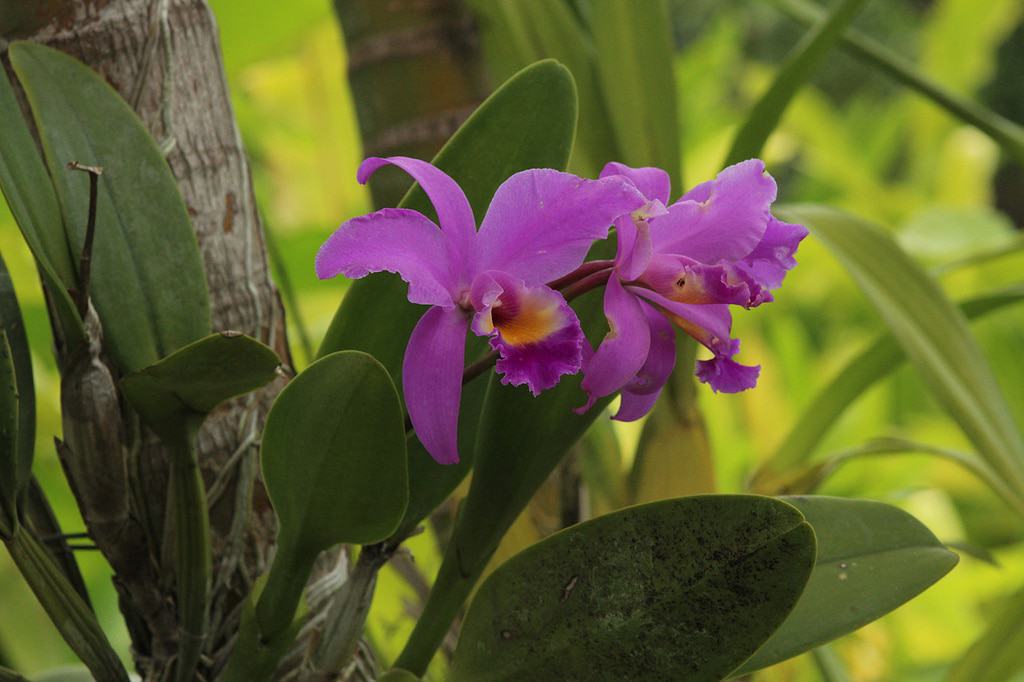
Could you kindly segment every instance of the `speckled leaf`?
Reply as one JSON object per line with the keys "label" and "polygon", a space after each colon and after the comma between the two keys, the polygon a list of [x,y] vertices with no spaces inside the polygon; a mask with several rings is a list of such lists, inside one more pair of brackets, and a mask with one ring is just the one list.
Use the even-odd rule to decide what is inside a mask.
{"label": "speckled leaf", "polygon": [[121,385],[126,398],[152,428],[162,434],[177,434],[184,421],[190,417],[208,413],[223,401],[259,388],[273,379],[281,361],[271,349],[252,338],[238,333],[221,333],[210,335],[184,347],[152,365],[123,379]]}
{"label": "speckled leaf", "polygon": [[124,372],[135,372],[210,332],[209,302],[202,262],[192,226],[174,178],[162,154],[133,110],[99,75],[72,57],[38,43],[14,42],[9,49],[10,59],[30,103],[63,217],[73,263],[77,263],[85,238],[89,200],[89,180],[86,174],[65,167],[72,161],[104,168],[98,191],[96,233],[88,291],[103,324],[105,348]]}
{"label": "speckled leaf", "polygon": [[854,630],[886,614],[922,592],[950,571],[958,561],[957,555],[950,551],[919,521],[900,509],[873,501],[823,497],[789,497],[784,499],[801,511],[814,530],[818,542],[816,564],[802,596],[790,615],[770,638],[735,674],[744,674],[797,655]]}
{"label": "speckled leaf", "polygon": [[15,220],[39,267],[41,277],[51,297],[61,330],[66,335],[69,350],[84,342],[85,334],[83,326],[67,290],[75,286],[76,277],[56,195],[34,140],[26,124],[5,71],[0,70],[0,119],[4,122],[0,129],[0,188]]}
{"label": "speckled leaf", "polygon": [[[576,118],[576,95],[572,77],[562,65],[548,59],[525,68],[496,90],[460,128],[432,162],[455,179],[464,190],[478,220],[482,218],[497,187],[511,175],[522,170],[539,167],[565,169],[572,148]],[[354,283],[342,302],[319,350],[320,355],[346,349],[364,350],[379,359],[400,387],[401,364],[408,338],[425,308],[406,301],[406,285],[397,275],[375,274]],[[451,493],[471,467],[476,431],[476,420],[487,386],[487,380],[481,377],[464,387],[461,411],[459,446],[462,462],[448,467],[439,467],[418,443],[410,441],[409,462],[411,484],[409,513],[400,528],[409,530]],[[411,189],[399,205],[434,215],[425,195],[418,186]],[[486,344],[473,337],[467,351],[467,360],[474,359],[486,349]]]}
{"label": "speckled leaf", "polygon": [[780,624],[799,597],[813,565],[815,546],[813,531],[794,508],[770,497],[713,495],[681,498],[633,507],[564,530],[517,555],[492,574],[479,589],[465,619],[452,670],[452,682],[590,680],[685,680],[692,682],[720,680],[748,657]]}

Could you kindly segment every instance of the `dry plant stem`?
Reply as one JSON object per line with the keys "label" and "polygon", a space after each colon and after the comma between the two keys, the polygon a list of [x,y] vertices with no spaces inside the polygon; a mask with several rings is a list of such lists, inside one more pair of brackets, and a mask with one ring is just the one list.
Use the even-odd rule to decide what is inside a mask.
{"label": "dry plant stem", "polygon": [[67,164],[68,169],[86,172],[89,177],[89,199],[86,230],[84,242],[79,262],[79,282],[77,291],[72,293],[79,315],[84,319],[88,311],[88,291],[91,274],[92,252],[95,237],[99,178],[102,173],[102,167],[85,165],[76,161],[72,161]]}

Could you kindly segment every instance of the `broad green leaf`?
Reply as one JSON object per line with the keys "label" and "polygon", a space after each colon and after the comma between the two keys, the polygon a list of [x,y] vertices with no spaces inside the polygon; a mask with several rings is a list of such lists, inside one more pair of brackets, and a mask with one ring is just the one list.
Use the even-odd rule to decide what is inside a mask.
{"label": "broad green leaf", "polygon": [[17,503],[19,492],[20,460],[18,450],[18,391],[12,353],[6,332],[0,329],[0,538],[10,538],[18,524]]}
{"label": "broad green leaf", "polygon": [[820,20],[794,48],[782,66],[768,90],[753,107],[737,134],[724,164],[731,165],[750,158],[760,156],[765,142],[778,125],[788,105],[799,90],[824,63],[828,54],[841,37],[842,33],[865,6],[867,0],[842,0],[833,7],[827,18]]}
{"label": "broad green leaf", "polygon": [[273,379],[280,362],[275,352],[254,339],[236,332],[224,332],[207,336],[184,347],[153,364],[124,378],[120,384],[127,399],[149,425],[162,435],[176,430],[191,417],[207,414],[223,401],[259,388]]}
{"label": "broad green leaf", "polygon": [[135,372],[210,332],[209,301],[201,258],[188,215],[171,171],[146,129],[127,103],[97,74],[83,64],[60,52],[36,43],[16,42],[10,46],[10,58],[30,103],[63,216],[74,262],[84,243],[89,203],[89,180],[84,173],[68,170],[65,166],[72,161],[104,168],[99,184],[95,243],[88,291],[103,325],[105,346],[122,371]]}
{"label": "broad green leaf", "polygon": [[1000,604],[991,622],[979,639],[974,642],[963,657],[954,665],[947,678],[947,682],[1005,682],[1016,679],[1024,669],[1024,589],[1020,589]]}
{"label": "broad green leaf", "polygon": [[[537,167],[565,168],[571,151],[576,119],[575,89],[570,73],[555,61],[546,60],[525,68],[493,93],[460,128],[432,162],[455,179],[464,190],[478,220],[482,218],[497,187],[515,172]],[[338,350],[355,349],[374,354],[400,385],[401,364],[408,338],[425,309],[406,301],[406,284],[396,275],[376,274],[354,283],[337,311],[318,353],[322,356]],[[477,419],[488,381],[479,378],[464,387],[460,419],[460,451],[464,460],[457,465],[440,468],[411,436],[409,449],[410,491],[409,512],[400,529],[407,532],[449,495],[468,472],[474,449]],[[433,215],[430,204],[422,190],[414,186],[399,205]],[[470,343],[467,352],[467,362],[483,352],[486,344],[478,340]]]}
{"label": "broad green leaf", "polygon": [[621,157],[616,160],[635,166],[656,166],[667,171],[672,178],[673,196],[681,189],[681,158],[675,76],[673,71],[674,53],[669,7],[667,0],[634,0],[628,3],[617,0],[590,0],[588,18],[597,54],[597,70],[606,108]]}
{"label": "broad green leaf", "polygon": [[782,498],[800,510],[813,529],[817,542],[816,564],[800,600],[781,626],[735,674],[745,674],[789,658],[857,629],[891,611],[925,590],[951,570],[959,560],[927,528],[909,514],[891,506],[871,501],[824,497]]}
{"label": "broad green leaf", "polygon": [[[16,393],[17,433],[15,450],[0,449],[0,459],[12,458],[13,468],[0,475],[5,478],[9,472],[11,478],[0,482],[0,490],[9,485],[15,500],[21,496],[30,480],[34,453],[36,427],[34,385],[31,355],[22,315],[12,281],[4,260],[0,256],[0,327],[6,339],[7,346],[4,350],[5,360],[10,359]],[[5,463],[0,465],[0,469],[8,469]]]}
{"label": "broad green leaf", "polygon": [[[398,394],[384,367],[371,356],[358,351],[342,351],[320,358],[293,379],[278,396],[268,416],[262,441],[261,454],[264,480],[279,521],[278,550],[255,612],[261,643],[274,647],[278,637],[290,638],[288,628],[318,553],[339,543],[366,544],[382,541],[395,531],[404,514],[409,497],[404,422]],[[261,672],[273,673],[272,665]]]}
{"label": "broad green leaf", "polygon": [[0,131],[0,188],[15,220],[39,267],[42,279],[52,299],[60,328],[66,336],[70,350],[84,342],[86,332],[67,290],[76,286],[77,279],[65,233],[57,197],[32,135],[24,121],[6,72],[0,74],[0,120],[5,121]]}
{"label": "broad green leaf", "polygon": [[397,526],[407,505],[407,483],[404,422],[395,387],[383,366],[366,353],[348,351],[327,355],[309,366],[288,384],[277,398],[268,417],[262,441],[261,454],[265,482],[280,522],[279,543],[313,554],[339,543],[372,543],[386,538]]}
{"label": "broad green leaf", "polygon": [[530,63],[545,58],[556,59],[570,71],[577,86],[579,102],[579,126],[570,169],[581,175],[595,178],[605,163],[620,157],[598,81],[596,70],[597,55],[592,39],[567,3],[544,0],[473,0],[470,4],[480,23],[482,44],[491,74],[504,79]]}
{"label": "broad green leaf", "polygon": [[[772,456],[752,480],[751,489],[761,492],[776,492],[771,481],[774,476],[808,459],[822,439],[848,407],[869,388],[899,368],[906,359],[906,352],[892,335],[884,334],[846,364],[835,377],[819,391]],[[965,300],[958,305],[966,319],[973,320],[1024,300],[1024,285],[1016,285]]]}
{"label": "broad green leaf", "polygon": [[947,298],[935,281],[903,251],[889,235],[876,226],[850,215],[826,207],[806,205],[784,209],[785,218],[809,225],[813,235],[828,247],[857,283],[868,300],[872,303],[934,397],[959,424],[984,460],[1005,479],[1008,487],[1024,497],[1024,443],[1005,402],[992,371],[968,327],[965,317]]}
{"label": "broad green leaf", "polygon": [[777,628],[798,600],[814,564],[814,532],[795,509],[775,499],[751,496],[696,496],[637,506],[571,527],[527,549],[501,566],[480,587],[465,619],[452,667],[452,681],[538,680],[720,680],[740,664]]}
{"label": "broad green leaf", "polygon": [[[975,127],[990,137],[1020,163],[1024,164],[1024,128],[991,110],[953,92],[924,74],[902,56],[867,36],[853,29],[847,29],[843,34],[843,47],[859,59],[905,86],[919,93],[954,116]],[[810,24],[824,16],[823,10],[814,3],[803,0],[776,0],[784,11],[805,23]]]}

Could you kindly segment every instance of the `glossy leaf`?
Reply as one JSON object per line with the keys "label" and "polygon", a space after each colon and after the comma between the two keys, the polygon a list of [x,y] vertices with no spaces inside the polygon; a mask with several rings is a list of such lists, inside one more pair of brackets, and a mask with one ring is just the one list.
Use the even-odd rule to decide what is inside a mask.
{"label": "glossy leaf", "polygon": [[672,178],[673,196],[680,191],[681,159],[675,79],[673,64],[675,58],[669,9],[667,0],[634,0],[628,3],[617,0],[592,0],[588,17],[597,55],[597,69],[606,108],[621,157],[615,160],[635,166],[657,166],[667,171]]}
{"label": "glossy leaf", "polygon": [[[498,185],[514,173],[534,167],[565,168],[571,152],[576,118],[575,89],[571,76],[565,68],[550,59],[525,68],[498,89],[470,116],[432,162],[447,173],[463,188],[478,220],[482,218]],[[396,380],[399,390],[402,359],[411,331],[426,309],[406,301],[406,285],[397,275],[376,274],[352,284],[334,318],[318,353],[322,356],[338,350],[354,349],[372,353]],[[401,528],[408,531],[450,494],[470,469],[476,431],[476,420],[487,386],[487,379],[477,379],[464,386],[460,423],[460,464],[440,468],[418,443],[409,442],[409,466],[411,483],[409,513]],[[427,196],[415,186],[399,205],[433,215]],[[468,347],[467,360],[481,354],[487,345],[478,339]]]}
{"label": "glossy leaf", "polygon": [[452,681],[681,679],[718,681],[744,661],[780,624],[800,596],[814,563],[814,534],[801,515],[783,501],[753,496],[696,496],[633,507],[566,529],[518,554],[493,573],[480,587],[465,618],[452,669]]}
{"label": "glossy leaf", "polygon": [[845,213],[819,206],[807,205],[785,209],[785,218],[810,226],[813,236],[825,244],[847,270],[873,305],[935,398],[959,424],[984,460],[1005,479],[1009,488],[1024,497],[1024,444],[989,366],[960,311],[950,302],[934,280],[902,250],[890,236],[876,226]]}
{"label": "glossy leaf", "polygon": [[747,159],[760,156],[765,142],[778,125],[786,108],[799,90],[825,62],[828,54],[840,39],[843,32],[864,7],[867,0],[842,0],[833,7],[826,18],[819,20],[789,55],[769,88],[753,107],[735,138],[724,165],[731,165]]}
{"label": "glossy leaf", "polygon": [[234,331],[210,335],[186,346],[150,366],[123,379],[121,385],[127,399],[149,425],[162,435],[170,433],[176,435],[187,419],[210,412],[223,401],[259,388],[273,379],[280,361],[274,351],[252,338]]}
{"label": "glossy leaf", "polygon": [[11,458],[9,467],[7,462],[0,463],[0,479],[0,489],[11,488],[4,491],[4,498],[9,491],[15,500],[22,496],[30,480],[34,453],[36,423],[34,385],[31,355],[21,311],[11,278],[4,261],[0,256],[0,327],[6,340],[4,348],[4,362],[10,361],[10,369],[13,374],[16,403],[16,443],[13,450],[0,449],[0,460]]}
{"label": "glossy leaf", "polygon": [[[782,472],[809,458],[814,450],[846,409],[868,389],[898,369],[907,358],[905,351],[892,335],[884,334],[848,362],[829,383],[824,386],[809,403],[810,407],[802,412],[796,422],[768,462],[754,478],[752,489],[765,493],[774,492],[771,481],[774,475]],[[959,304],[960,312],[971,321],[1024,300],[1024,285],[1016,285],[970,298]]]}
{"label": "glossy leaf", "polygon": [[959,560],[926,527],[906,512],[891,506],[871,501],[824,497],[792,497],[784,499],[801,511],[814,530],[817,541],[817,557],[814,570],[797,605],[771,637],[735,674],[744,674],[792,657],[859,628],[896,608],[928,588],[952,569]]}
{"label": "glossy leaf", "polygon": [[89,203],[89,181],[86,174],[66,169],[71,160],[104,168],[99,184],[96,231],[88,292],[103,324],[105,347],[124,372],[135,372],[210,332],[209,302],[201,258],[186,209],[171,171],[146,129],[127,103],[96,73],[70,56],[37,43],[16,42],[10,46],[10,59],[28,97],[60,205],[74,263],[84,243]]}
{"label": "glossy leaf", "polygon": [[85,336],[84,328],[68,292],[76,283],[77,279],[65,233],[57,197],[32,135],[24,121],[10,82],[6,72],[0,74],[0,120],[5,121],[0,131],[0,188],[16,222],[39,267],[40,274],[53,302],[59,324],[71,349],[84,342]]}
{"label": "glossy leaf", "polygon": [[267,488],[280,521],[279,542],[313,554],[339,543],[372,543],[386,538],[397,526],[406,508],[407,492],[404,421],[394,385],[381,364],[365,353],[349,351],[332,354],[316,361],[289,383],[278,397],[268,417],[261,448],[262,465]]}
{"label": "glossy leaf", "polygon": [[1020,589],[999,604],[996,612],[990,623],[979,639],[974,642],[963,657],[954,665],[946,682],[1004,682],[1015,679],[1024,669],[1024,589]]}

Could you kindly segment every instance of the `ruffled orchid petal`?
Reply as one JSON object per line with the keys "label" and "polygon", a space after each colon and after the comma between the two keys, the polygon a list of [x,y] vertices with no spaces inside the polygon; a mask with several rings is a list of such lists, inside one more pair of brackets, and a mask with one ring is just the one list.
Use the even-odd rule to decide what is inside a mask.
{"label": "ruffled orchid petal", "polygon": [[735,266],[766,289],[774,289],[780,287],[787,272],[797,265],[794,256],[800,243],[808,234],[808,230],[802,225],[785,223],[772,217],[769,221],[763,238],[750,254],[735,264]]}
{"label": "ruffled orchid petal", "polygon": [[600,180],[586,180],[570,174],[548,169],[522,171],[512,176],[499,187],[482,222],[478,237],[480,271],[499,270],[521,279],[529,286],[543,284],[568,274],[582,263],[593,242],[605,238],[615,219],[643,206],[647,201],[631,183],[620,177],[611,177]]}
{"label": "ruffled orchid petal", "polygon": [[641,304],[650,329],[650,351],[642,369],[621,389],[621,406],[613,418],[620,421],[634,421],[646,415],[653,406],[674,369],[676,358],[675,333],[672,325],[666,317],[649,305]]}
{"label": "ruffled orchid petal", "polygon": [[615,175],[620,175],[629,179],[648,200],[656,200],[667,206],[670,200],[671,182],[668,173],[662,169],[655,167],[639,167],[635,168],[618,162],[610,162],[605,165],[598,178],[603,178]]}
{"label": "ruffled orchid petal", "polygon": [[582,349],[585,339],[576,314],[559,293],[545,286],[528,287],[520,280],[502,272],[490,271],[476,276],[471,288],[471,302],[477,312],[471,328],[479,335],[490,336],[490,346],[499,352],[496,368],[503,384],[526,385],[535,396],[557,384],[561,376],[578,372],[582,363]]}
{"label": "ruffled orchid petal", "polygon": [[713,180],[697,186],[668,208],[668,214],[651,221],[651,235],[655,252],[682,255],[710,264],[738,261],[752,252],[764,236],[770,215],[770,208],[776,196],[776,183],[766,172],[763,161],[753,159],[726,168]]}
{"label": "ruffled orchid petal", "polygon": [[771,300],[771,294],[757,281],[741,269],[729,264],[709,265],[681,256],[658,254],[652,257],[646,269],[636,282],[675,302],[691,304],[707,304],[722,303],[751,308]]}
{"label": "ruffled orchid petal", "polygon": [[619,390],[635,377],[645,364],[651,348],[651,330],[644,310],[639,300],[622,286],[617,277],[612,276],[606,287],[604,301],[604,311],[610,328],[594,354],[584,367],[584,378],[581,385],[588,396],[587,403],[576,411],[582,413],[590,409],[598,398],[611,394]]}
{"label": "ruffled orchid petal", "polygon": [[417,437],[431,456],[440,464],[453,464],[459,462],[458,445],[458,416],[461,397],[468,318],[462,310],[431,307],[418,322],[410,337],[403,361],[402,382],[408,413]]}
{"label": "ruffled orchid petal", "polygon": [[473,257],[475,253],[474,242],[476,235],[476,224],[472,209],[463,191],[455,181],[442,171],[425,161],[407,157],[396,156],[387,158],[373,157],[366,158],[358,169],[357,180],[364,185],[371,175],[382,166],[390,164],[400,168],[411,176],[425,192],[433,205],[438,217],[438,222],[443,232],[447,235],[449,244],[454,256],[452,264],[461,264],[463,268],[462,276],[466,276],[474,270]]}
{"label": "ruffled orchid petal", "polygon": [[732,357],[738,353],[740,344],[739,340],[731,340],[716,351],[713,359],[697,361],[696,375],[700,381],[709,384],[714,392],[731,393],[737,393],[755,387],[760,373],[760,366],[745,366],[734,361]]}
{"label": "ruffled orchid petal", "polygon": [[412,303],[454,307],[453,294],[457,281],[446,245],[445,236],[433,223],[420,213],[405,209],[383,209],[374,213],[347,221],[332,234],[322,246],[317,254],[315,267],[318,278],[325,279],[341,274],[354,280],[370,273],[384,271],[398,273],[409,285],[408,298]]}

